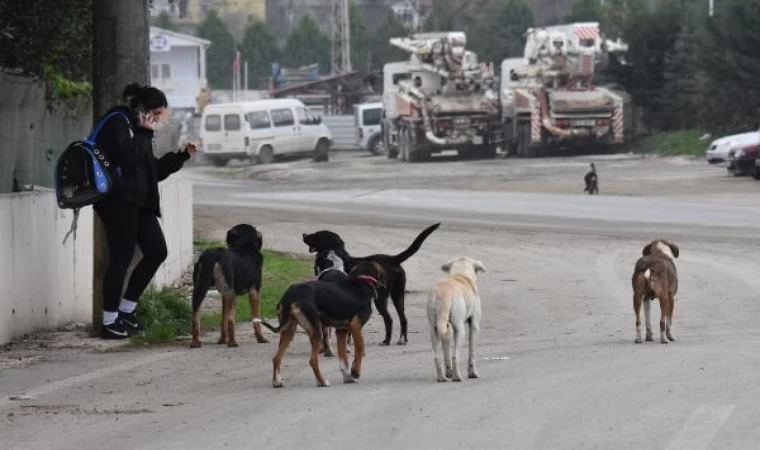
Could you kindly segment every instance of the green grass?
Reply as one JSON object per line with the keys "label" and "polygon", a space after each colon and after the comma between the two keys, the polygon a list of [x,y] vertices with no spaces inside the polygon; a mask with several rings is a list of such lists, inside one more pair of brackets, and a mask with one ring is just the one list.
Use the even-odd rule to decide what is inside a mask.
{"label": "green grass", "polygon": [[[174,342],[179,338],[191,335],[191,303],[177,290],[165,288],[160,291],[150,290],[145,293],[138,304],[137,314],[145,328],[145,332],[132,338],[132,342],[141,344]],[[284,254],[267,250],[263,251],[264,261],[261,297],[261,317],[271,317],[275,315],[275,306],[285,291],[292,283],[312,277],[312,265],[307,261]],[[239,296],[236,306],[236,320],[239,322],[251,320],[251,315],[247,296]],[[221,322],[221,312],[201,315],[201,330],[208,331],[218,329]],[[196,249],[201,250],[213,247],[224,246],[224,243],[213,241],[199,240],[195,242]]]}
{"label": "green grass", "polygon": [[635,153],[657,154],[667,156],[702,156],[709,146],[711,139],[699,140],[705,133],[699,130],[683,130],[679,131],[660,133],[644,137],[635,141],[630,144],[629,149]]}

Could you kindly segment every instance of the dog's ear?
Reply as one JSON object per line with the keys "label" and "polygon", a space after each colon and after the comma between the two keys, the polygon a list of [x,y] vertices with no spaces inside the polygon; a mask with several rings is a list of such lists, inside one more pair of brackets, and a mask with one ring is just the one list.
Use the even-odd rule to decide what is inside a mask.
{"label": "dog's ear", "polygon": [[482,273],[486,272],[486,268],[482,262],[480,261],[475,260],[473,264],[473,266],[475,270],[476,273]]}
{"label": "dog's ear", "polygon": [[441,270],[446,273],[448,273],[451,268],[451,266],[453,262],[453,260],[450,260],[441,266]]}
{"label": "dog's ear", "polygon": [[261,232],[257,230],[256,232],[257,240],[257,249],[260,250],[262,249],[263,243],[263,236]]}
{"label": "dog's ear", "polygon": [[666,245],[668,245],[670,248],[673,254],[674,258],[678,258],[680,253],[679,248],[677,245],[668,241],[665,241]]}
{"label": "dog's ear", "polygon": [[651,252],[651,251],[653,243],[650,243],[644,247],[642,252],[642,256],[646,256],[652,253]]}

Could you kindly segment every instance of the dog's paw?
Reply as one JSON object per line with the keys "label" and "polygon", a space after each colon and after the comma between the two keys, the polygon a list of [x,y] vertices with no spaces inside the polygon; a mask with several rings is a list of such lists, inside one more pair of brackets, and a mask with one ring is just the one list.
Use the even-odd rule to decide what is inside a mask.
{"label": "dog's paw", "polygon": [[332,349],[330,348],[328,348],[324,350],[324,356],[327,357],[334,357],[335,355]]}
{"label": "dog's paw", "polygon": [[330,385],[329,381],[325,379],[322,383],[317,382],[318,386],[319,387],[330,387]]}
{"label": "dog's paw", "polygon": [[359,380],[356,378],[352,376],[344,376],[343,380],[345,384],[353,384],[358,383]]}
{"label": "dog's paw", "polygon": [[471,379],[475,379],[479,378],[479,375],[477,371],[469,371],[468,376]]}
{"label": "dog's paw", "polygon": [[378,344],[381,346],[388,346],[390,345],[390,341],[383,341]]}
{"label": "dog's paw", "polygon": [[635,343],[637,344],[641,344],[643,342],[641,338],[642,337],[638,337],[635,339]]}
{"label": "dog's paw", "polygon": [[437,382],[442,383],[442,382],[446,382],[448,381],[447,378],[443,377],[438,377],[437,380]]}
{"label": "dog's paw", "polygon": [[272,385],[274,389],[275,388],[282,388],[283,386],[283,382],[281,381],[273,381]]}
{"label": "dog's paw", "polygon": [[399,342],[398,340],[397,345],[402,345],[400,346],[407,345],[407,341],[403,339],[399,339]]}
{"label": "dog's paw", "polygon": [[355,369],[351,369],[351,376],[356,379],[358,380],[360,377],[360,373]]}
{"label": "dog's paw", "polygon": [[201,342],[199,341],[195,341],[190,343],[190,348],[201,348],[202,346]]}
{"label": "dog's paw", "polygon": [[452,369],[446,369],[445,373],[445,377],[447,378],[451,378],[453,377],[453,373]]}
{"label": "dog's paw", "polygon": [[654,341],[653,336],[652,334],[647,334],[645,339],[647,342],[651,342]]}
{"label": "dog's paw", "polygon": [[462,381],[462,377],[459,375],[457,375],[452,377],[452,381],[456,382],[460,382]]}
{"label": "dog's paw", "polygon": [[238,343],[233,341],[228,343],[228,347],[234,348],[235,347],[239,347],[239,344]]}
{"label": "dog's paw", "polygon": [[668,340],[672,342],[673,341],[675,341],[674,337],[669,333],[667,333],[666,336]]}
{"label": "dog's paw", "polygon": [[219,345],[227,344],[227,339],[225,338],[220,338],[217,342],[218,346]]}
{"label": "dog's paw", "polygon": [[668,340],[667,339],[663,337],[663,339],[662,337],[660,341],[661,343],[662,344],[668,344]]}

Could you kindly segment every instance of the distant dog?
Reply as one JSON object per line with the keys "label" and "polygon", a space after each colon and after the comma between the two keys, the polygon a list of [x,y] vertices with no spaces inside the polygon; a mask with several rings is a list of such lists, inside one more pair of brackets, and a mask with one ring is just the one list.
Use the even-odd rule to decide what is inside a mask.
{"label": "distant dog", "polygon": [[598,178],[595,167],[594,163],[591,163],[590,166],[591,170],[584,176],[585,186],[584,192],[587,192],[589,195],[598,194],[599,191],[598,186]]}
{"label": "distant dog", "polygon": [[[239,346],[235,338],[235,314],[236,296],[248,294],[252,318],[257,319],[260,315],[260,293],[262,278],[263,255],[261,253],[263,235],[251,225],[239,224],[229,230],[226,237],[227,248],[210,248],[203,251],[195,265],[193,277],[194,283],[192,305],[192,335],[191,348],[201,347],[200,335],[199,309],[209,289],[214,285],[222,296],[223,311],[220,336],[218,344],[227,344],[230,348]],[[253,328],[256,339],[259,343],[270,342],[263,334],[260,325],[254,321]]]}
{"label": "distant dog", "polygon": [[404,308],[406,281],[406,274],[401,264],[415,254],[420,248],[425,239],[439,227],[441,223],[437,223],[422,231],[408,248],[397,255],[377,254],[364,257],[352,257],[345,248],[345,244],[338,234],[330,231],[320,231],[310,234],[303,234],[303,242],[309,246],[309,251],[318,253],[332,249],[343,261],[345,268],[349,271],[359,263],[365,261],[374,261],[381,265],[386,275],[387,285],[379,290],[375,305],[384,322],[385,328],[385,337],[381,345],[390,345],[392,333],[392,319],[388,310],[388,300],[389,295],[399,316],[401,330],[398,345],[404,345],[408,342],[407,333],[408,326]]}
{"label": "distant dog", "polygon": [[632,278],[633,292],[633,305],[636,316],[636,343],[642,343],[640,314],[642,302],[644,307],[646,322],[646,341],[653,341],[653,336],[650,319],[651,301],[655,298],[659,300],[661,312],[660,327],[660,343],[665,344],[674,339],[671,333],[671,325],[675,302],[675,296],[678,290],[678,277],[674,260],[679,257],[679,249],[677,245],[662,239],[651,241],[642,251],[643,256],[636,263]]}
{"label": "distant dog", "polygon": [[[280,370],[283,357],[299,326],[305,329],[311,343],[311,353],[310,362],[319,387],[329,386],[329,382],[322,375],[319,365],[319,352],[322,341],[322,324],[336,328],[341,372],[345,383],[356,383],[361,376],[361,362],[364,355],[364,341],[361,329],[371,316],[373,299],[377,296],[377,289],[384,285],[384,274],[381,266],[373,262],[361,262],[354,267],[348,280],[338,282],[308,281],[291,285],[276,307],[280,325],[276,328],[264,321],[259,321],[273,332],[280,334],[279,347],[273,359],[273,388],[283,387]],[[350,372],[348,366],[346,336],[350,332],[354,339],[355,356]]]}
{"label": "distant dog", "polygon": [[[441,269],[449,275],[437,281],[429,291],[427,303],[427,314],[430,327],[430,334],[438,382],[446,382],[448,377],[455,381],[462,381],[459,366],[459,351],[460,345],[465,336],[465,327],[469,326],[469,345],[468,374],[469,378],[479,378],[475,363],[475,347],[480,328],[482,315],[481,302],[476,283],[478,273],[485,272],[485,266],[479,261],[466,257],[459,257],[444,264]],[[439,357],[439,344],[442,344],[445,367],[445,375]],[[451,354],[453,332],[453,359]]]}
{"label": "distant dog", "polygon": [[[349,278],[345,271],[343,261],[337,256],[333,250],[329,250],[318,253],[315,259],[314,270],[318,281],[339,282],[344,281]],[[333,357],[334,353],[331,344],[331,339],[332,329],[323,324],[323,346],[321,352],[326,357]]]}

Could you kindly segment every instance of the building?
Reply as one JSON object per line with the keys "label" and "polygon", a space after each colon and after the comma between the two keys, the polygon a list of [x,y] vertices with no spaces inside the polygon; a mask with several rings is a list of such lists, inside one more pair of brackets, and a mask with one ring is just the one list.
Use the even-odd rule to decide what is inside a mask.
{"label": "building", "polygon": [[192,29],[205,19],[209,11],[215,10],[227,25],[238,42],[242,40],[245,28],[249,21],[257,19],[265,21],[267,12],[267,0],[153,0],[153,7],[151,14],[155,16],[159,15],[162,11],[166,11],[176,24],[184,30]]}
{"label": "building", "polygon": [[150,48],[151,84],[166,93],[169,104],[172,109],[196,109],[197,101],[202,89],[207,88],[206,69],[206,50],[211,45],[210,41],[192,36],[150,26]]}

